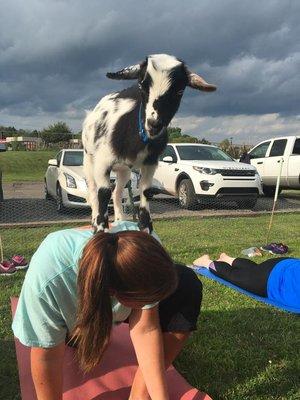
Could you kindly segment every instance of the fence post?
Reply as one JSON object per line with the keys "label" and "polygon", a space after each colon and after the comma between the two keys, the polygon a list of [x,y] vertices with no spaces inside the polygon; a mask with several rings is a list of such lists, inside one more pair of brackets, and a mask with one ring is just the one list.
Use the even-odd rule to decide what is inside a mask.
{"label": "fence post", "polygon": [[0,169],[0,201],[1,203],[4,199],[2,185],[2,172]]}

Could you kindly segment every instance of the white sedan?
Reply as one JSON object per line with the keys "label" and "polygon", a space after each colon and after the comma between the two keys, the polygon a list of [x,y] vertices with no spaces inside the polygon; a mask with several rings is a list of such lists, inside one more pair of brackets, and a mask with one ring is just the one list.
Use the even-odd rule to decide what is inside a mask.
{"label": "white sedan", "polygon": [[[56,158],[48,160],[48,167],[44,178],[45,188],[45,199],[53,198],[56,199],[57,207],[57,212],[62,212],[67,208],[84,208],[89,207],[87,200],[87,186],[83,171],[83,150],[63,149],[57,154]],[[139,203],[139,193],[138,189],[139,179],[139,174],[135,172],[131,172],[131,179],[132,197],[135,204]],[[123,190],[122,203],[125,207],[129,207],[131,204],[128,188]],[[110,180],[112,188],[113,190],[115,183],[116,177],[115,173],[111,173]],[[113,207],[112,199],[109,204],[109,207]]]}

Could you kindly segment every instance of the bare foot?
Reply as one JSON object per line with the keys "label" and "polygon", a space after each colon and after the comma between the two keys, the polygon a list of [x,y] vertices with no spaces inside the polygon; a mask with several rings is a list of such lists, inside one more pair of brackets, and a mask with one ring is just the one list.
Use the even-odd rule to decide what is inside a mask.
{"label": "bare foot", "polygon": [[232,264],[235,259],[236,258],[233,258],[229,256],[225,253],[221,253],[217,261],[222,261],[227,263],[231,265],[232,267]]}
{"label": "bare foot", "polygon": [[200,266],[208,268],[210,264],[212,261],[209,256],[210,255],[206,254],[193,261],[193,265],[198,266]]}

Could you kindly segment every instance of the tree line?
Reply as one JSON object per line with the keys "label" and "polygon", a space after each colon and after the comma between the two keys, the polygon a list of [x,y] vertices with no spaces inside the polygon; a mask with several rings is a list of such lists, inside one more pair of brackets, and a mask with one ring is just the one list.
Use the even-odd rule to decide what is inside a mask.
{"label": "tree line", "polygon": [[[0,138],[4,139],[7,137],[16,137],[21,136],[30,138],[31,137],[40,138],[42,143],[41,148],[50,148],[55,146],[60,147],[66,147],[72,138],[81,138],[81,132],[74,133],[65,122],[59,121],[59,122],[52,124],[41,130],[29,130],[17,129],[14,127],[8,127],[0,126]],[[184,142],[185,143],[213,144],[210,141],[203,137],[202,139],[183,133],[180,127],[168,127],[169,142],[174,143]],[[217,146],[234,158],[239,158],[241,154],[249,150],[249,146],[244,145],[242,146],[234,145],[230,139],[225,139]],[[21,143],[16,142],[12,142],[12,150],[23,150],[24,148]]]}

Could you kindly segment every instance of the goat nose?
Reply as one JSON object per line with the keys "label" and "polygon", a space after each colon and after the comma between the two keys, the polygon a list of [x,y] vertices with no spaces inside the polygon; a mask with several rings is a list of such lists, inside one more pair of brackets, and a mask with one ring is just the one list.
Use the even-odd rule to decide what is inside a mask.
{"label": "goat nose", "polygon": [[150,126],[154,128],[158,127],[160,125],[160,121],[152,118],[148,118],[147,121],[148,126]]}

